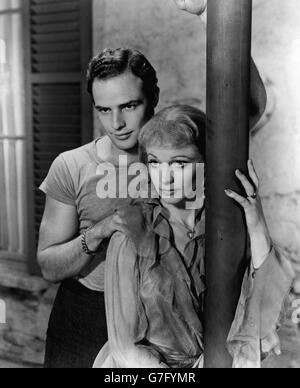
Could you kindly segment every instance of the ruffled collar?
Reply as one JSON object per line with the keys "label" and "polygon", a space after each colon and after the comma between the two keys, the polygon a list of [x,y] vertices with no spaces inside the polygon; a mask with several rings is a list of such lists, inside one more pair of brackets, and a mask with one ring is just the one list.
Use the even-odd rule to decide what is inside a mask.
{"label": "ruffled collar", "polygon": [[[162,206],[161,202],[157,199],[148,199],[146,203],[153,206],[152,223],[153,230],[162,237],[163,237],[169,240],[173,239],[173,233],[172,228],[170,222],[170,216],[169,211]],[[205,235],[205,207],[204,207],[198,211],[196,215],[196,221],[194,231],[194,236],[191,241],[198,239]]]}

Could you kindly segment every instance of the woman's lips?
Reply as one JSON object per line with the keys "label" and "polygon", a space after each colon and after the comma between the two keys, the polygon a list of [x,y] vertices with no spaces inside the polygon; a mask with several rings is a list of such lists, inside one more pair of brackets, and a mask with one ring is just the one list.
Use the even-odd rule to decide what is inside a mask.
{"label": "woman's lips", "polygon": [[161,195],[168,196],[174,196],[175,194],[176,192],[177,194],[177,190],[173,189],[166,190],[162,189],[160,191]]}

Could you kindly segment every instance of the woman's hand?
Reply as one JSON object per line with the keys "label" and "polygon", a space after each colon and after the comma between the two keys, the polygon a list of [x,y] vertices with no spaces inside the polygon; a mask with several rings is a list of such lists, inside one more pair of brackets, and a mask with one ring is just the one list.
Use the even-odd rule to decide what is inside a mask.
{"label": "woman's hand", "polygon": [[189,13],[197,15],[202,15],[206,10],[207,4],[207,0],[174,0],[175,3],[180,10],[183,10]]}
{"label": "woman's hand", "polygon": [[258,194],[259,186],[259,180],[254,168],[253,162],[249,159],[248,164],[248,171],[252,182],[240,171],[236,169],[236,175],[244,187],[246,193],[246,197],[244,197],[231,190],[224,190],[227,196],[233,199],[243,207],[245,214],[247,226],[251,242],[252,257],[254,266],[257,269],[261,267],[270,252],[272,247],[272,243],[262,206],[261,200]]}

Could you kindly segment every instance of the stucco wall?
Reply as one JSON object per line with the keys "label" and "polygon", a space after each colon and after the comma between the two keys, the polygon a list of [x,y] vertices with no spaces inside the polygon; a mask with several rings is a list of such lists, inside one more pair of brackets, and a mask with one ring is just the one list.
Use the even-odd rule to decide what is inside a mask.
{"label": "stucco wall", "polygon": [[[285,2],[278,0],[254,0],[253,25],[253,55],[266,85],[269,97],[267,112],[253,133],[251,143],[251,154],[261,181],[260,191],[267,220],[273,237],[292,257],[295,267],[300,274],[300,94],[300,13],[299,0],[289,0]],[[206,47],[206,34],[205,29],[198,18],[178,11],[171,0],[94,0],[94,47],[95,53],[106,47],[130,46],[139,49],[146,54],[158,71],[161,92],[160,108],[176,102],[190,103],[205,109]],[[282,329],[281,334],[283,349],[283,357],[270,359],[265,367],[300,367],[300,334],[295,324],[289,319]],[[300,298],[300,275],[295,283],[293,298]],[[99,125],[96,120],[95,135],[99,133]]]}
{"label": "stucco wall", "polygon": [[[300,86],[300,13],[299,0],[289,0],[285,2],[277,0],[254,0],[253,37],[253,55],[266,83],[269,95],[269,102],[267,114],[256,130],[251,143],[251,152],[261,179],[261,193],[267,218],[273,237],[290,252],[296,267],[300,271],[300,94],[298,90]],[[205,53],[206,39],[205,30],[198,18],[177,11],[171,0],[94,0],[94,46],[95,52],[109,46],[132,46],[138,48],[147,55],[158,71],[162,93],[160,107],[177,102],[190,103],[205,108]],[[5,326],[0,315],[0,368],[6,365],[1,362],[1,357],[41,366],[43,360],[45,333],[48,319],[56,288],[37,278],[12,275],[5,269],[0,267],[0,298],[8,307]],[[296,326],[290,319],[282,330],[283,357],[279,360],[271,359],[267,366],[300,366],[300,342]],[[300,280],[295,285],[295,295],[300,298]],[[97,136],[99,125],[95,124],[95,131]]]}
{"label": "stucco wall", "polygon": [[29,276],[22,272],[22,274],[5,267],[1,264],[0,267],[0,368],[9,367],[14,367],[2,361],[2,359],[14,361],[19,367],[30,366],[34,367],[43,365],[45,346],[45,340],[48,321],[50,313],[56,292],[57,287],[49,284],[41,278]]}
{"label": "stucco wall", "polygon": [[[300,262],[300,100],[300,72],[300,9],[298,0],[291,0],[284,2],[277,0],[254,0],[253,29],[253,56],[266,83],[269,95],[268,111],[251,142],[251,153],[261,180],[261,192],[268,221],[273,237],[291,253],[295,262]],[[139,49],[147,55],[158,71],[161,92],[160,108],[175,102],[187,102],[205,109],[205,64],[206,34],[205,29],[198,18],[178,11],[171,0],[94,0],[94,48],[96,53],[105,47],[131,46]]]}

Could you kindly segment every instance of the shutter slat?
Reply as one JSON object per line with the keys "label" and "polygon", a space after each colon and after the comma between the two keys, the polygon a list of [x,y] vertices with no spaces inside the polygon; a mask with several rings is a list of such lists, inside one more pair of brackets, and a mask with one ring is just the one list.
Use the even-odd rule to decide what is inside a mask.
{"label": "shutter slat", "polygon": [[50,152],[57,155],[58,156],[59,154],[69,150],[72,149],[76,148],[77,144],[67,144],[69,145],[62,144],[40,143],[35,143],[34,149],[37,154],[40,154],[44,152]]}
{"label": "shutter slat", "polygon": [[76,95],[78,99],[78,93],[80,93],[80,86],[76,84],[59,84],[59,88],[56,84],[47,84],[45,85],[35,85],[33,92],[34,97],[35,96],[43,96],[43,95],[48,97],[52,96],[53,97],[59,95],[59,96],[64,95]]}
{"label": "shutter slat", "polygon": [[60,3],[64,0],[32,0],[32,3],[30,4],[35,5],[39,4],[54,3]]}
{"label": "shutter slat", "polygon": [[79,5],[78,1],[70,1],[66,2],[62,1],[60,2],[51,2],[43,4],[31,5],[31,10],[33,14],[47,14],[51,13],[52,14],[70,12],[79,10]]}
{"label": "shutter slat", "polygon": [[76,134],[76,135],[80,133],[80,127],[79,123],[76,127],[76,125],[67,126],[69,125],[61,125],[63,124],[53,126],[40,124],[35,124],[34,127],[34,133],[40,134],[44,133],[45,134],[51,133],[56,134],[64,133],[65,135],[68,134],[72,134],[70,135]]}
{"label": "shutter slat", "polygon": [[38,124],[49,124],[53,125],[66,124],[80,124],[80,117],[76,118],[77,117],[67,116],[60,116],[62,117],[53,116],[47,115],[49,116],[35,116],[34,118],[34,122]]}
{"label": "shutter slat", "polygon": [[80,117],[80,110],[77,105],[74,106],[67,104],[65,106],[61,105],[55,105],[41,104],[39,105],[34,105],[33,110],[34,108],[34,111],[38,116],[46,114],[47,115],[51,114],[59,116],[64,116],[69,115],[77,117]]}
{"label": "shutter slat", "polygon": [[35,135],[34,138],[36,143],[59,143],[68,144],[73,143],[77,144],[80,140],[80,136],[78,135],[74,135],[70,136],[66,135],[64,133],[59,135],[57,134],[49,134]]}
{"label": "shutter slat", "polygon": [[78,12],[68,12],[70,13],[54,14],[40,14],[34,15],[32,16],[32,20],[33,26],[39,25],[42,24],[46,24],[64,22],[74,21],[78,21]]}
{"label": "shutter slat", "polygon": [[[34,97],[33,100],[34,105],[45,105],[43,104],[52,105],[59,105],[63,103],[65,103],[67,97],[58,95],[54,96],[49,94],[50,95],[41,95],[41,93],[38,97]],[[75,105],[78,104],[78,97],[70,95],[67,98],[68,98],[68,103],[73,105],[74,106],[78,106],[79,109],[81,105]]]}
{"label": "shutter slat", "polygon": [[35,57],[35,61],[38,63],[44,63],[61,62],[65,61],[66,62],[74,62],[78,64],[80,60],[80,57],[79,53],[74,52],[70,53],[63,53],[57,52],[59,53],[36,54]]}
{"label": "shutter slat", "polygon": [[44,33],[36,34],[32,34],[32,43],[63,43],[74,42],[81,38],[78,31],[74,31],[72,32],[54,32],[50,34],[42,34]]}
{"label": "shutter slat", "polygon": [[73,53],[78,51],[79,49],[79,41],[76,41],[72,42],[52,43],[36,44],[32,43],[32,53],[34,54],[49,53],[73,52]]}
{"label": "shutter slat", "polygon": [[57,23],[45,24],[35,25],[32,29],[32,33],[35,34],[49,34],[61,32],[75,32],[79,31],[79,24],[76,22],[66,22],[64,23]]}
{"label": "shutter slat", "polygon": [[67,63],[61,62],[55,62],[51,63],[39,64],[37,65],[33,64],[33,70],[34,72],[43,73],[47,73],[66,72],[76,72],[80,70],[80,65],[76,63],[71,62]]}

